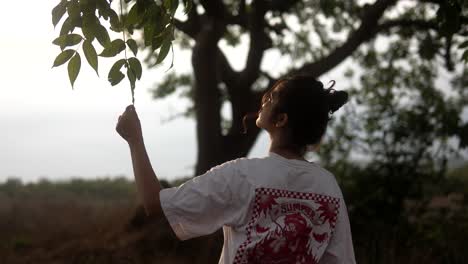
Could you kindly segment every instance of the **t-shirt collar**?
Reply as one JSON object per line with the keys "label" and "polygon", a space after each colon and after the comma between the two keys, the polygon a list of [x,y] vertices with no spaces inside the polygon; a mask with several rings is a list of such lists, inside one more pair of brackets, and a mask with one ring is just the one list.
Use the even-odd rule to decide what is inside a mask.
{"label": "t-shirt collar", "polygon": [[307,166],[311,164],[313,163],[311,162],[306,161],[302,160],[294,159],[289,159],[282,156],[278,154],[273,152],[269,152],[268,155],[268,156],[273,158],[290,164],[303,166]]}

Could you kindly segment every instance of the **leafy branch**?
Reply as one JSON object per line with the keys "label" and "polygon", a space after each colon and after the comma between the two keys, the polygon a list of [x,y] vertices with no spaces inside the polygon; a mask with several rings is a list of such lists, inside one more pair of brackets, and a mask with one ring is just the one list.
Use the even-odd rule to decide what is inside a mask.
{"label": "leafy branch", "polygon": [[[144,40],[142,44],[144,48],[149,48],[153,53],[157,53],[156,65],[164,61],[172,47],[172,42],[174,38],[174,17],[179,5],[179,0],[120,0],[118,14],[111,5],[113,0],[62,0],[52,9],[52,23],[55,28],[63,20],[59,35],[52,43],[60,47],[61,53],[55,58],[52,68],[68,63],[68,73],[72,89],[81,68],[80,47],[88,63],[98,74],[99,57],[108,58],[115,57],[124,52],[124,58],[115,61],[108,74],[108,81],[113,86],[121,82],[126,76],[130,83],[132,95],[132,100],[134,104],[134,92],[136,80],[140,80],[142,75],[142,66],[140,61],[137,57],[138,43],[131,37],[137,29],[143,31]],[[109,30],[116,32],[122,32],[122,38],[110,39]],[[189,11],[192,5],[192,0],[184,0],[185,13]],[[102,48],[102,52],[98,55],[95,44],[96,39]],[[127,48],[131,50],[134,57],[127,58]],[[123,8],[124,3],[132,8],[126,13]],[[109,28],[102,24],[103,20],[108,22]],[[121,70],[124,65],[127,70],[125,75]],[[81,33],[75,32],[76,28],[81,28]],[[76,49],[68,48],[80,44]],[[131,36],[126,40],[126,34]]]}

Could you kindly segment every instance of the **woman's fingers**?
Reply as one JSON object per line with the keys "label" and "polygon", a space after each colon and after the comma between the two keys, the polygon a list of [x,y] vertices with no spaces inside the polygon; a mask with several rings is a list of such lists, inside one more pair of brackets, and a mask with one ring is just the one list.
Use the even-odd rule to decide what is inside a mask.
{"label": "woman's fingers", "polygon": [[129,113],[136,114],[135,109],[136,108],[132,105],[128,105],[125,110],[125,113]]}
{"label": "woman's fingers", "polygon": [[135,107],[132,105],[128,105],[130,106],[127,106],[123,114],[121,115],[127,118],[136,119],[138,119],[138,116],[135,110]]}
{"label": "woman's fingers", "polygon": [[127,106],[124,112],[119,116],[118,121],[116,126],[116,130],[124,139],[128,141],[138,137],[138,135],[140,128],[139,119],[137,114],[133,105],[128,105],[130,106]]}

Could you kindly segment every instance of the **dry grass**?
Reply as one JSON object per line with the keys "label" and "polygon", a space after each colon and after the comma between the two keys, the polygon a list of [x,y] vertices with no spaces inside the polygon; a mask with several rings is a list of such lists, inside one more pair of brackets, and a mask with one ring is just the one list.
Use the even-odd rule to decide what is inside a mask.
{"label": "dry grass", "polygon": [[10,264],[37,263],[98,263],[102,264],[113,263],[216,263],[219,257],[222,239],[220,232],[213,236],[200,238],[185,242],[180,242],[167,230],[161,230],[158,219],[149,219],[133,199],[125,200],[103,201],[77,197],[57,200],[32,198],[12,198],[0,193],[0,263]]}
{"label": "dry grass", "polygon": [[[135,192],[121,193],[114,195],[104,194],[98,189],[94,194],[65,191],[36,192],[26,188],[21,189],[16,193],[0,189],[0,264],[24,264],[28,263],[75,264],[106,264],[153,263],[166,264],[189,263],[217,263],[223,240],[221,231],[213,235],[182,242],[178,241],[167,227],[161,223],[161,219],[147,217],[137,203]],[[411,232],[417,234],[408,241],[406,231],[399,226],[395,226],[383,233],[370,230],[366,233],[353,233],[356,254],[359,263],[456,263],[466,263],[465,245],[459,241],[466,241],[468,208],[459,196],[435,197],[429,207],[434,207],[437,212],[424,217],[414,215],[414,225],[421,230]],[[455,200],[458,214],[448,214],[454,205]],[[420,211],[413,208],[412,212]]]}

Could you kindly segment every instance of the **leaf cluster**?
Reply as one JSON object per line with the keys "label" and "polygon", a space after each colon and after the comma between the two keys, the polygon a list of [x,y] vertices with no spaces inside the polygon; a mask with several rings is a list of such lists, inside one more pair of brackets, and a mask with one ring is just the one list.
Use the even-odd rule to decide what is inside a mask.
{"label": "leaf cluster", "polygon": [[[52,43],[60,47],[61,53],[54,59],[53,68],[68,62],[68,73],[72,88],[79,73],[81,66],[80,48],[90,66],[98,73],[99,57],[106,58],[116,57],[123,53],[123,58],[116,60],[108,73],[108,80],[111,85],[118,85],[126,76],[130,83],[132,96],[135,88],[135,82],[142,77],[142,68],[141,63],[137,56],[139,45],[132,37],[136,30],[143,31],[144,41],[140,44],[144,48],[150,48],[152,53],[157,53],[157,60],[155,64],[159,64],[164,61],[172,47],[174,28],[174,15],[179,6],[179,0],[152,1],[148,0],[121,0],[118,5],[112,4],[112,0],[62,0],[52,9],[52,23],[55,27],[63,20],[59,35]],[[122,37],[111,40],[110,31],[122,33]],[[187,11],[193,3],[189,0],[183,2]],[[103,50],[98,54],[97,50],[96,39]],[[127,48],[133,53],[134,57],[127,57]],[[125,73],[121,72],[122,66],[127,69]]]}

